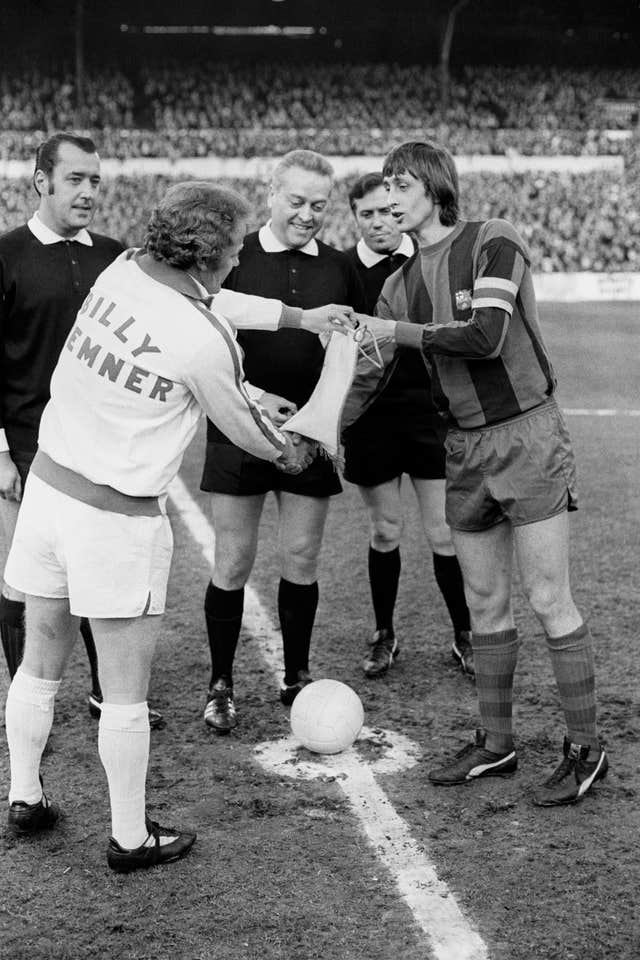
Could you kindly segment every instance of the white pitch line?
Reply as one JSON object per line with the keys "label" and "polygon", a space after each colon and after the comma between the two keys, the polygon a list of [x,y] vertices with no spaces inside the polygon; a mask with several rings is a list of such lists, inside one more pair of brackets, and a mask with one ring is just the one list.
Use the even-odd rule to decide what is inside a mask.
{"label": "white pitch line", "polygon": [[564,408],[563,412],[568,416],[584,416],[607,417],[636,417],[640,416],[640,410],[634,409],[608,408]]}
{"label": "white pitch line", "polygon": [[406,824],[395,810],[368,767],[356,760],[350,765],[348,775],[340,784],[356,811],[374,849],[396,880],[397,885],[419,925],[431,942],[433,952],[437,960],[486,960],[488,955],[486,946],[478,933],[471,928],[446,884],[439,878],[435,867],[418,847]]}
{"label": "white pitch line", "polygon": [[[421,853],[406,824],[399,816],[369,770],[361,764],[355,764],[349,779],[341,784],[358,813],[367,835],[376,852],[392,874],[418,925],[428,935],[436,960],[488,960],[487,946],[462,914],[454,897],[445,883],[438,878],[435,866]],[[281,641],[255,591],[248,585],[245,589],[244,625],[257,641],[264,659],[277,679],[281,672]],[[215,540],[213,528],[180,477],[176,477],[169,490],[170,496],[189,532],[200,548],[207,563],[212,567]]]}

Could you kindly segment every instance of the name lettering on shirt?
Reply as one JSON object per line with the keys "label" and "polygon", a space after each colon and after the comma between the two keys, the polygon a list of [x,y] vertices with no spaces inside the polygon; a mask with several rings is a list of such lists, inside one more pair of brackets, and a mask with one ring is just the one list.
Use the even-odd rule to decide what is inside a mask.
{"label": "name lettering on shirt", "polygon": [[[75,357],[99,376],[119,385],[124,389],[160,402],[166,402],[167,395],[174,387],[173,381],[153,373],[114,354],[95,338],[95,334],[89,335],[78,325],[74,325],[68,337],[65,346]],[[149,333],[139,333],[135,328],[136,318],[130,315],[123,322],[115,321],[116,325],[112,325],[111,315],[117,305],[113,300],[106,303],[104,297],[95,297],[93,293],[89,293],[77,316],[88,313],[88,317],[103,327],[112,328],[111,332],[121,343],[129,345],[131,356],[137,358],[143,354],[161,353],[161,348],[153,344]]]}
{"label": "name lettering on shirt", "polygon": [[[137,357],[142,353],[161,353],[160,348],[152,344],[150,335],[145,333],[141,344],[132,350],[132,355]],[[113,331],[115,337],[123,343],[129,343],[130,338],[124,334],[136,321],[136,317],[130,316]],[[110,302],[101,316],[97,317],[97,323],[106,327],[111,327],[109,316],[116,306],[116,302]],[[89,315],[92,319],[96,317],[104,302],[104,297],[99,296]],[[84,314],[88,309],[94,297],[93,291],[87,295],[78,315]]]}

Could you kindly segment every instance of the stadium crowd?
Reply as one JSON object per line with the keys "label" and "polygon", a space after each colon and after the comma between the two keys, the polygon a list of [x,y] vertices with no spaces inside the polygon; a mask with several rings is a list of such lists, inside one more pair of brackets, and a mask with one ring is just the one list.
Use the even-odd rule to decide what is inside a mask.
{"label": "stadium crowd", "polygon": [[[452,76],[449,107],[441,108],[437,68],[422,65],[214,61],[191,64],[175,61],[160,65],[143,63],[128,73],[113,68],[86,72],[83,126],[95,136],[103,157],[166,156],[252,156],[271,155],[296,147],[311,147],[329,154],[385,153],[400,137],[429,134],[458,153],[588,154],[621,152],[626,140],[605,132],[630,125],[628,118],[605,114],[602,99],[640,101],[640,70],[606,68],[587,70],[532,67],[465,67]],[[0,71],[0,159],[24,159],[32,155],[35,144],[53,129],[77,128],[74,79],[70,72],[49,75],[33,69],[22,72]]]}
{"label": "stadium crowd", "polygon": [[[437,68],[413,64],[201,61],[190,65],[175,60],[87,70],[83,124],[104,158],[271,157],[292,149],[309,148],[330,155],[383,155],[403,140],[428,138],[446,144],[454,155],[623,155],[624,176],[603,172],[570,175],[551,172],[508,176],[482,172],[462,176],[464,215],[470,219],[501,215],[516,224],[532,247],[535,269],[544,272],[587,270],[640,270],[640,220],[635,187],[640,170],[640,128],[636,114],[618,121],[601,106],[605,99],[640,103],[640,70],[627,69],[563,69],[543,67],[464,67],[452,75],[449,108],[441,110]],[[44,73],[35,68],[12,71],[0,70],[0,162],[32,158],[38,145],[53,129],[78,128],[73,75],[67,71]],[[119,176],[105,182],[96,228],[130,245],[140,243],[149,210],[168,182],[165,176]],[[28,179],[0,179],[0,221],[6,229],[22,221],[34,205]],[[343,249],[355,241],[355,229],[346,199],[349,182],[340,184],[322,239]],[[266,210],[266,185],[240,179],[232,184],[250,200],[258,223]]]}
{"label": "stadium crowd", "polygon": [[[504,217],[516,225],[531,247],[534,271],[542,272],[597,271],[640,271],[640,210],[636,201],[638,180],[632,171],[621,178],[603,171],[580,175],[552,173],[520,174],[509,176],[486,173],[465,174],[461,178],[462,213],[468,219]],[[140,245],[149,211],[171,181],[167,176],[136,176],[104,179],[95,227],[98,231],[118,238],[126,245]],[[35,194],[29,179],[0,180],[0,220],[8,229],[24,221],[34,207]],[[350,181],[340,181],[337,186],[322,239],[344,250],[356,241],[355,226],[346,197]],[[254,212],[254,226],[265,220],[267,207],[267,183],[240,179],[223,181],[248,199]]]}

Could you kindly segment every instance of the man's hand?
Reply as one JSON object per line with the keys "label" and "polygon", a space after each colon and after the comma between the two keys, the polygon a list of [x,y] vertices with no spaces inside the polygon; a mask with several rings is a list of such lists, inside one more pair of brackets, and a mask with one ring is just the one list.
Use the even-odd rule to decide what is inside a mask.
{"label": "man's hand", "polygon": [[342,305],[329,304],[318,308],[304,310],[301,325],[303,329],[317,334],[339,332],[348,332],[352,327],[351,319],[353,314],[352,308]]}
{"label": "man's hand", "polygon": [[360,314],[354,312],[352,319],[352,327],[359,331],[366,327],[369,333],[377,339],[386,338],[395,339],[395,331],[396,323],[392,320]]}
{"label": "man's hand", "polygon": [[19,502],[21,501],[22,491],[22,485],[18,471],[8,451],[0,453],[0,499],[4,499]]}
{"label": "man's hand", "polygon": [[299,474],[311,464],[315,456],[316,449],[314,444],[296,433],[283,432],[286,439],[287,445],[285,449],[275,463],[278,468],[289,474]]}
{"label": "man's hand", "polygon": [[276,426],[280,427],[291,417],[297,412],[297,408],[296,404],[280,396],[264,392],[258,399],[258,403],[265,409]]}

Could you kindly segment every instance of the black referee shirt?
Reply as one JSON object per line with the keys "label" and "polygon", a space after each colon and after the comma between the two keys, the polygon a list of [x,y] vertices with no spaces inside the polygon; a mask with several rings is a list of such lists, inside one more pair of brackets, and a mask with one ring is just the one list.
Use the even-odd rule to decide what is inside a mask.
{"label": "black referee shirt", "polygon": [[[365,299],[356,270],[345,254],[319,241],[317,256],[293,249],[266,253],[256,232],[248,235],[239,256],[239,265],[231,272],[224,285],[230,289],[249,294],[278,299],[288,306],[310,309],[330,303],[349,305],[358,312],[364,312]],[[320,376],[324,359],[324,349],[317,336],[307,331],[287,328],[276,332],[242,330],[238,332],[238,341],[244,352],[244,369],[247,380],[254,385],[302,406],[309,398]],[[218,442],[226,438],[208,421],[208,440]]]}
{"label": "black referee shirt", "polygon": [[36,449],[40,418],[50,395],[50,380],[62,348],[80,307],[97,277],[124,250],[119,241],[92,232],[93,247],[72,240],[43,245],[25,225],[0,236],[0,427],[4,427],[10,449],[29,453]]}

